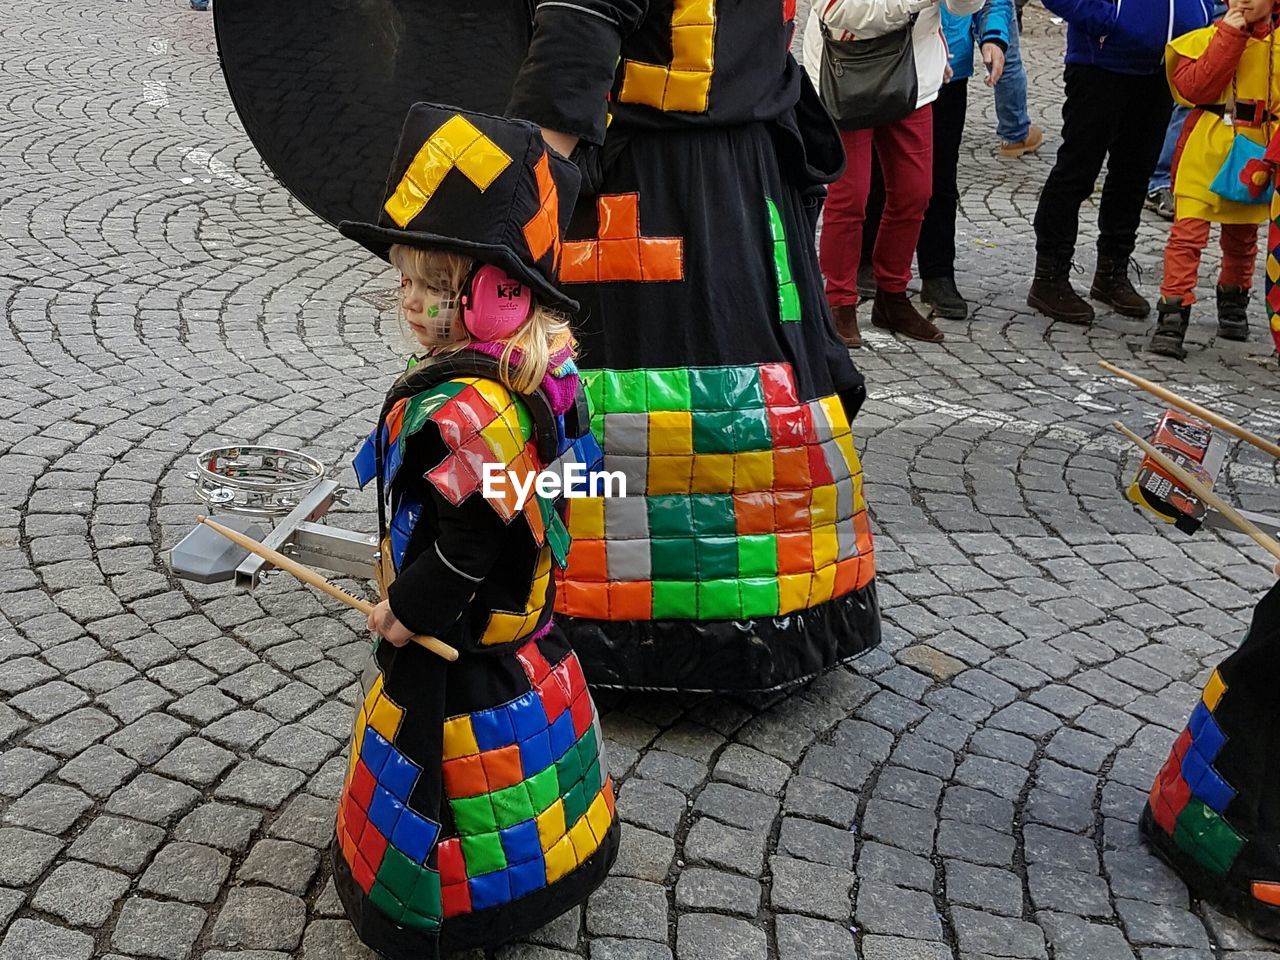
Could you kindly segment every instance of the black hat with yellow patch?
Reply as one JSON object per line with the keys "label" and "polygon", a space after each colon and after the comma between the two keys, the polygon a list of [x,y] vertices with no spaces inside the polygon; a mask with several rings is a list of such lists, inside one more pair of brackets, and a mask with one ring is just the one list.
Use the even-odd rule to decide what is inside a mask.
{"label": "black hat with yellow patch", "polygon": [[502,268],[513,278],[527,283],[542,302],[576,311],[578,304],[557,287],[563,237],[580,184],[578,167],[547,147],[537,126],[526,122],[420,102],[411,107],[405,120],[376,222],[342,221],[338,230],[386,260],[393,244],[452,251]]}

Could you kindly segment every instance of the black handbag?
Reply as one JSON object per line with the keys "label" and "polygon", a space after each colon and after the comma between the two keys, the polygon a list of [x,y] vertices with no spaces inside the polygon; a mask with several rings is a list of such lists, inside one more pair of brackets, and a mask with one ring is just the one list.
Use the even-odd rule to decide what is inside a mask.
{"label": "black handbag", "polygon": [[826,24],[820,24],[823,41],[823,58],[820,70],[820,96],[841,130],[854,130],[876,127],[902,119],[917,109],[918,79],[914,57],[913,32],[917,17],[913,14],[905,27],[875,38],[844,40],[835,40]]}

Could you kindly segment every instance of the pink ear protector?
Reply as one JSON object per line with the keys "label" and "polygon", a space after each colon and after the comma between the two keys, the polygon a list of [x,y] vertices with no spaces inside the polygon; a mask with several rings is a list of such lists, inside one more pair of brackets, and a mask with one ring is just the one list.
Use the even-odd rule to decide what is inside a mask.
{"label": "pink ear protector", "polygon": [[463,325],[470,335],[480,340],[504,340],[521,327],[530,316],[533,308],[532,292],[526,284],[513,279],[497,265],[475,263],[463,284],[460,302]]}

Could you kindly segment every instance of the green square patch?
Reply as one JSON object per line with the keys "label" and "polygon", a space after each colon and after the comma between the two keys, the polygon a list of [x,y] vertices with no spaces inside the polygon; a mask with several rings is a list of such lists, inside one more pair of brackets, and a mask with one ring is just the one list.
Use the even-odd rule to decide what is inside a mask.
{"label": "green square patch", "polygon": [[691,506],[693,521],[691,529],[696,536],[735,535],[737,530],[733,496],[729,494],[696,494],[686,498]]}
{"label": "green square patch", "polygon": [[695,619],[697,614],[696,597],[696,583],[690,582],[655,580],[653,586],[652,617],[656,619]]}
{"label": "green square patch", "polygon": [[554,764],[525,781],[528,792],[535,816],[539,815],[555,803],[560,794],[557,770]]}
{"label": "green square patch", "polygon": [[644,412],[646,408],[644,371],[631,371],[605,370],[604,375],[604,401],[602,409],[603,413]]}
{"label": "green square patch", "polygon": [[[714,580],[737,577],[739,565],[738,548],[736,539],[731,537],[705,537],[694,542],[697,552],[697,580]],[[703,609],[700,597],[699,609],[701,614]]]}
{"label": "green square patch", "polygon": [[730,411],[711,412],[700,411],[693,413],[693,448],[695,453],[735,453],[735,434],[734,429],[737,413]]}
{"label": "green square patch", "polygon": [[419,881],[423,868],[405,856],[393,846],[388,845],[377,873],[377,881],[385,886],[401,901],[408,904]]}
{"label": "green square patch", "polygon": [[406,910],[405,905],[385,886],[376,880],[369,893],[369,899],[380,911],[396,922],[400,922]]}
{"label": "green square patch", "polygon": [[802,318],[802,309],[796,283],[788,281],[779,285],[779,317],[781,322],[799,322]]}
{"label": "green square patch", "polygon": [[688,369],[681,369],[658,369],[645,371],[648,406],[650,410],[690,410],[691,396]]}
{"label": "green square patch", "polygon": [[499,828],[506,828],[534,817],[534,813],[528,790],[522,781],[511,787],[496,791],[491,794],[496,823]]}
{"label": "green square patch", "polygon": [[648,525],[650,536],[657,537],[687,537],[694,533],[693,515],[690,496],[682,495],[653,495],[647,497]]}
{"label": "green square patch", "polygon": [[763,408],[765,404],[759,369],[753,366],[722,368],[721,387],[724,398],[732,409],[739,410],[754,408]]}
{"label": "green square patch", "polygon": [[461,837],[461,846],[468,877],[474,877],[506,868],[507,864],[499,834],[495,832],[469,837]]}
{"label": "green square patch", "polygon": [[463,836],[491,832],[497,829],[497,822],[489,793],[471,798],[451,799],[450,803],[458,833]]}
{"label": "green square patch", "polygon": [[700,619],[732,619],[742,616],[737,579],[719,579],[698,582],[698,613]]}
{"label": "green square patch", "polygon": [[420,869],[419,880],[406,904],[410,913],[437,924],[442,914],[441,883],[439,872],[428,869]]}
{"label": "green square patch", "polygon": [[585,783],[580,781],[564,796],[564,806],[566,827],[572,827],[587,811],[590,801]]}
{"label": "green square patch", "polygon": [[689,371],[691,398],[691,408],[695,411],[722,411],[730,408],[730,390],[733,368],[723,367],[693,368]]}
{"label": "green square patch", "polygon": [[692,580],[696,578],[697,570],[697,555],[694,540],[687,538],[655,538],[650,541],[651,576],[656,579],[671,580]]}
{"label": "green square patch", "polygon": [[762,406],[739,410],[734,426],[736,452],[742,452],[767,450],[773,447],[766,410]]}
{"label": "green square patch", "polygon": [[583,773],[583,765],[576,745],[568,749],[562,758],[556,762],[556,767],[559,789],[562,796],[567,794],[570,789],[581,780]]}
{"label": "green square patch", "polygon": [[1178,846],[1211,872],[1221,875],[1228,872],[1246,842],[1221,816],[1197,798],[1192,797],[1177,818],[1174,839]]}
{"label": "green square patch", "polygon": [[738,553],[738,574],[742,577],[766,577],[777,574],[776,538],[774,534],[757,535],[753,534],[740,536],[737,541]]}
{"label": "green square patch", "polygon": [[401,919],[401,923],[406,926],[424,930],[438,930],[441,921],[439,917],[429,916],[418,914],[412,911],[406,911]]}
{"label": "green square patch", "polygon": [[742,610],[741,616],[745,618],[766,617],[777,616],[780,604],[777,578],[769,578],[747,578],[739,581]]}

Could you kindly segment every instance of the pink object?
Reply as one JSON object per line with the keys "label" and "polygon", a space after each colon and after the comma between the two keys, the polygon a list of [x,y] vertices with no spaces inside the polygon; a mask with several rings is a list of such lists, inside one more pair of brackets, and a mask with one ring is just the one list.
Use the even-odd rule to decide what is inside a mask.
{"label": "pink object", "polygon": [[533,305],[532,293],[529,287],[510,277],[500,268],[487,263],[476,270],[461,299],[463,322],[468,332],[478,340],[504,340],[517,331],[529,318]]}

